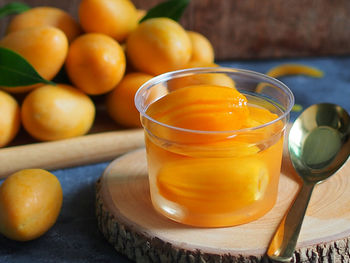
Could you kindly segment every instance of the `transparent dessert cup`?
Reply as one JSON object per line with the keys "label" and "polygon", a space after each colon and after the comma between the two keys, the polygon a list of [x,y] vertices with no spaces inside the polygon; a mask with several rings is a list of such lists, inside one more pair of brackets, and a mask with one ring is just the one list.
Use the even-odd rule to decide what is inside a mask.
{"label": "transparent dessert cup", "polygon": [[[198,227],[219,227],[239,225],[258,219],[269,211],[274,205],[277,198],[283,148],[283,140],[291,109],[294,103],[293,95],[286,85],[275,79],[262,74],[250,71],[228,68],[217,67],[215,68],[193,68],[166,73],[153,78],[141,87],[135,96],[135,104],[140,114],[145,133],[145,138],[151,199],[154,207],[159,213],[177,222]],[[224,86],[233,85],[239,92],[246,96],[252,118],[258,120],[259,125],[238,130],[218,131],[194,130],[171,126],[160,122],[148,115],[147,110],[152,103],[181,87],[194,84],[220,85],[220,79]],[[268,112],[276,116],[272,121],[264,122],[265,116],[263,112]]]}

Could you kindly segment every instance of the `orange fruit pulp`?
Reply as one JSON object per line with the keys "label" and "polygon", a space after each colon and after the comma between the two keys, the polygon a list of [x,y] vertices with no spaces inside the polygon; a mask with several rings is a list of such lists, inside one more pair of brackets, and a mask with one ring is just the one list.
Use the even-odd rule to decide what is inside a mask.
{"label": "orange fruit pulp", "polygon": [[[142,122],[145,129],[150,188],[152,202],[156,210],[167,217],[179,222],[190,225],[204,227],[213,227],[230,226],[245,223],[259,218],[271,209],[276,201],[282,156],[284,124],[280,119],[261,128],[252,128],[273,121],[279,116],[268,109],[273,109],[273,105],[261,99],[239,93],[236,89],[219,86],[195,85],[178,89],[168,94],[149,105],[145,113],[159,123],[150,120],[143,116]],[[168,126],[158,124],[162,123]]]}

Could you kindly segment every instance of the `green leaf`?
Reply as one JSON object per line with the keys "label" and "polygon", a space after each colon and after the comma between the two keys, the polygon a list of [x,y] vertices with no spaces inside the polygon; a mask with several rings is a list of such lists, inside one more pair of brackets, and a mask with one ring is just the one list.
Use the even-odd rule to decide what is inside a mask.
{"label": "green leaf", "polygon": [[30,63],[25,60],[22,56],[11,50],[1,47],[0,48],[0,86],[12,87],[21,86],[34,85],[32,84],[42,83],[54,85],[56,83],[46,80],[40,76]]}
{"label": "green leaf", "polygon": [[140,23],[146,20],[151,18],[162,17],[167,17],[172,19],[176,21],[179,21],[183,13],[188,5],[190,1],[191,0],[169,0],[164,2],[163,2],[150,9],[147,13],[140,21]]}
{"label": "green leaf", "polygon": [[7,4],[0,8],[0,18],[4,17],[8,15],[14,14],[18,14],[26,11],[30,9],[30,6],[27,5],[23,3],[17,2],[14,2]]}

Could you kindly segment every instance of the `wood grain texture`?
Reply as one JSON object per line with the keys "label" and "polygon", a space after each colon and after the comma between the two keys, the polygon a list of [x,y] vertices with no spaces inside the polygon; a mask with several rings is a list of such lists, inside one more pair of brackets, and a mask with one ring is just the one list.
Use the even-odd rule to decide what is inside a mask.
{"label": "wood grain texture", "polygon": [[[153,208],[150,199],[145,151],[139,150],[120,157],[110,164],[97,184],[96,199],[96,211],[99,228],[106,238],[117,250],[136,262],[254,262],[267,261],[264,255],[273,233],[285,212],[291,203],[300,186],[295,173],[288,158],[284,155],[279,191],[278,201],[272,210],[260,219],[250,223],[234,227],[218,228],[197,228],[183,225],[169,220],[156,212]],[[293,262],[350,262],[350,237],[350,198],[349,194],[350,188],[350,161],[340,171],[326,182],[317,186],[314,192],[302,227]]]}
{"label": "wood grain texture", "polygon": [[[350,0],[295,0],[291,1],[271,0],[228,1],[208,0],[192,0],[181,21],[185,28],[203,33],[213,44],[217,60],[232,59],[269,58],[299,56],[310,56],[350,54]],[[47,5],[59,7],[70,12],[77,19],[77,11],[80,0],[62,0],[58,1],[42,0],[22,0],[33,6]],[[163,0],[132,0],[137,8],[148,9]],[[4,33],[8,19],[4,19],[0,26],[0,34]],[[0,5],[10,2],[12,0],[0,0]]]}
{"label": "wood grain texture", "polygon": [[124,153],[144,146],[144,134],[142,129],[135,129],[133,130],[125,130],[104,132],[55,141],[29,144],[4,148],[0,150],[0,179],[9,175],[22,169],[34,168],[49,169],[57,169],[100,162],[109,161]]}

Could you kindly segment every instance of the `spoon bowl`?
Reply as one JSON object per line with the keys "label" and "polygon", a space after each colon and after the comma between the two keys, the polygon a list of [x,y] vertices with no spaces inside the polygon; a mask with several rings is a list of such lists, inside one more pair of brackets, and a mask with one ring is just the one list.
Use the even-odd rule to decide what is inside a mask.
{"label": "spoon bowl", "polygon": [[294,123],[290,131],[288,139],[288,146],[291,160],[294,167],[303,180],[321,182],[333,174],[342,166],[349,156],[350,146],[350,118],[347,112],[340,106],[328,103],[323,103],[310,106],[304,111]]}
{"label": "spoon bowl", "polygon": [[306,109],[298,118],[294,123],[290,131],[288,139],[288,145],[291,161],[295,169],[300,176],[303,182],[301,188],[294,201],[287,213],[283,218],[270,243],[267,253],[268,257],[275,261],[282,262],[289,262],[292,258],[305,214],[311,195],[315,185],[322,182],[331,176],[343,166],[350,154],[350,118],[348,113],[341,107],[337,105],[328,103],[322,103],[313,105]]}

